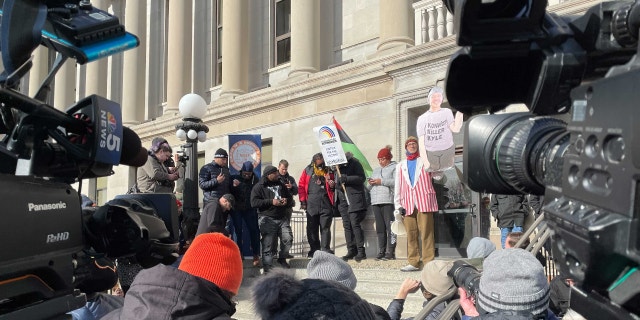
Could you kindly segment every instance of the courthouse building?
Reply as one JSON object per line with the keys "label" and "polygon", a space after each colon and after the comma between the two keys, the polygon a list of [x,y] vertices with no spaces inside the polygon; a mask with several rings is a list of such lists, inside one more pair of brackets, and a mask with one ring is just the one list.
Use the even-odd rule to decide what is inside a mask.
{"label": "courthouse building", "polygon": [[[209,108],[202,119],[209,128],[206,140],[198,144],[200,166],[212,160],[215,149],[228,147],[228,134],[260,134],[262,142],[262,164],[277,164],[281,158],[289,160],[289,173],[297,179],[320,147],[311,128],[330,123],[333,115],[373,166],[377,166],[377,151],[387,145],[393,146],[394,161],[404,159],[404,140],[414,134],[417,117],[428,109],[427,94],[432,86],[444,85],[449,58],[457,50],[453,17],[439,0],[117,0],[92,0],[93,5],[118,16],[128,32],[138,35],[141,42],[139,48],[85,65],[78,65],[69,60],[58,72],[49,102],[57,108],[64,109],[83,97],[95,93],[120,103],[125,124],[134,130],[147,148],[155,136],[165,137],[177,150],[181,143],[176,137],[176,125],[183,121],[177,109],[180,98],[188,93],[197,93],[205,99]],[[83,190],[100,204],[126,191],[135,181],[135,168],[116,166],[114,175],[85,182]],[[45,47],[35,50],[34,65],[23,88],[33,97],[53,58]],[[575,0],[571,1],[550,0],[549,10],[562,14],[580,13],[600,1]],[[481,222],[474,222],[473,226],[466,226],[465,237],[481,233]],[[375,250],[375,231],[368,230],[369,248]],[[468,190],[456,190],[449,197],[468,197]],[[480,204],[480,195],[473,199],[462,199],[465,209],[472,202]],[[456,138],[457,149],[462,150],[462,139],[459,133]],[[338,223],[337,233],[342,236],[342,228]],[[451,184],[450,190],[460,188]]]}

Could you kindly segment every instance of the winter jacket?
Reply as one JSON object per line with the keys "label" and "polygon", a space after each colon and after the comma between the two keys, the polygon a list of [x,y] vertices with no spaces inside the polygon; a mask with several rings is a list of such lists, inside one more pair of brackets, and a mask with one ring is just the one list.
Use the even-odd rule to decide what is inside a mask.
{"label": "winter jacket", "polygon": [[393,204],[396,169],[397,164],[395,161],[391,161],[387,166],[375,168],[370,178],[376,179],[381,178],[381,185],[370,186],[371,205],[384,204]]}
{"label": "winter jacket", "polygon": [[[388,305],[387,311],[391,319],[392,320],[398,320],[402,319],[401,317],[404,307],[405,299],[395,299]],[[447,305],[447,302],[442,302],[433,308],[433,309],[425,318],[425,320],[433,320],[437,319],[440,314],[444,311]],[[423,304],[423,308],[429,302],[425,300]],[[407,318],[404,320],[410,320],[414,318]]]}
{"label": "winter jacket", "polygon": [[[275,219],[281,219],[287,217],[287,209],[293,207],[293,198],[285,186],[280,180],[272,181],[268,181],[268,175],[261,178],[260,182],[253,187],[251,194],[251,206],[257,209],[259,215],[268,216]],[[282,198],[286,198],[288,203],[284,206],[273,206],[273,199],[280,199]]]}
{"label": "winter jacket", "polygon": [[528,213],[524,195],[508,195],[492,194],[491,201],[490,210],[493,217],[497,219],[498,223],[498,227],[503,228],[518,226],[524,226],[524,218]]}
{"label": "winter jacket", "polygon": [[87,303],[81,308],[69,312],[68,314],[72,315],[73,320],[95,320],[102,319],[107,314],[114,310],[121,308],[123,305],[124,299],[123,297],[102,293],[96,293],[88,295]]}
{"label": "winter jacket", "polygon": [[168,170],[163,163],[161,163],[154,155],[148,155],[146,163],[141,167],[137,167],[137,186],[141,193],[172,193],[175,185],[173,181],[169,180],[169,174]]}
{"label": "winter jacket", "polygon": [[[206,164],[200,169],[198,182],[200,187],[203,191],[203,200],[205,203],[218,199],[225,194],[230,193],[232,182],[230,178],[230,172],[228,168],[221,166],[214,162],[211,162]],[[218,183],[217,178],[221,172],[226,178],[222,183]]]}
{"label": "winter jacket", "polygon": [[[323,177],[319,178],[314,175],[314,170],[312,165],[308,165],[303,171],[299,180],[298,190],[299,192],[299,199],[301,203],[306,203],[307,205],[306,213],[312,216],[321,215],[331,215],[334,209],[335,193],[335,189],[330,186],[328,180]],[[317,178],[324,182],[322,186],[323,190],[320,190],[320,186],[315,185]],[[329,172],[329,180],[334,180],[335,176],[333,172]]]}
{"label": "winter jacket", "polygon": [[167,319],[196,320],[205,319],[230,319],[235,312],[235,306],[218,286],[211,282],[169,266],[159,264],[152,268],[141,271],[136,278],[126,295],[123,307],[113,311],[105,316],[103,320],[122,319],[150,320]]}
{"label": "winter jacket", "polygon": [[338,201],[341,204],[346,204],[345,194],[341,184],[345,180],[344,185],[346,189],[346,194],[349,200],[348,213],[368,210],[366,200],[364,183],[365,179],[365,175],[363,167],[357,159],[350,157],[346,163],[339,166],[341,177],[336,177],[337,182],[335,187]]}
{"label": "winter jacket", "polygon": [[235,198],[236,201],[233,210],[238,211],[245,211],[251,209],[250,195],[253,188],[259,180],[254,173],[250,179],[245,179],[240,174],[236,175],[232,175],[230,178],[231,181],[236,180],[240,181],[240,185],[234,187],[232,182],[231,193]]}

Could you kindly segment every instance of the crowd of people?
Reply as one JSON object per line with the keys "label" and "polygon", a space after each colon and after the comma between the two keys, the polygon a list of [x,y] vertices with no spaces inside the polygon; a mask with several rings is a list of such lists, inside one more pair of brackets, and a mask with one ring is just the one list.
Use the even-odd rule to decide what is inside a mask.
{"label": "crowd of people", "polygon": [[[203,208],[195,235],[180,233],[185,242],[184,253],[174,266],[159,265],[135,272],[122,297],[107,298],[97,290],[90,293],[90,304],[71,313],[77,319],[178,319],[230,319],[235,311],[234,297],[238,295],[243,275],[242,248],[249,247],[253,257],[252,265],[264,272],[249,291],[258,319],[401,319],[407,296],[420,291],[424,299],[423,307],[428,308],[427,319],[435,319],[455,300],[459,299],[460,309],[452,319],[556,319],[549,302],[553,293],[541,264],[532,254],[514,246],[521,237],[529,206],[521,196],[493,195],[490,209],[501,230],[502,251],[486,238],[473,238],[468,244],[465,262],[483,272],[475,292],[470,292],[464,287],[457,287],[450,271],[454,265],[454,260],[436,259],[434,228],[434,216],[439,210],[435,185],[453,165],[454,148],[452,134],[460,130],[462,115],[441,108],[443,90],[435,86],[429,94],[430,108],[417,122],[418,137],[410,136],[404,141],[404,158],[394,162],[391,145],[381,148],[376,156],[379,164],[368,178],[361,163],[350,153],[346,153],[347,162],[334,167],[326,166],[322,152],[315,154],[301,173],[298,183],[289,173],[287,160],[281,160],[277,167],[267,164],[259,177],[251,161],[244,162],[238,173],[232,175],[228,166],[229,155],[223,147],[216,151],[211,162],[199,169],[198,184],[203,193]],[[348,261],[367,260],[363,222],[370,208],[374,217],[377,237],[376,261],[395,260],[398,237],[390,228],[395,219],[400,219],[406,232],[407,264],[399,269],[403,272],[420,272],[419,278],[407,277],[399,286],[398,293],[386,308],[366,302],[355,292],[357,279]],[[171,193],[181,176],[178,161],[171,163],[172,149],[164,138],[157,138],[152,141],[146,165],[139,168],[135,193]],[[306,215],[306,234],[309,247],[306,279],[296,278],[288,261],[293,240],[291,220],[295,205],[294,196],[298,196],[300,208]],[[347,252],[341,258],[331,249],[331,226],[335,217],[341,217]],[[555,285],[573,284],[565,277]],[[127,267],[117,264],[112,270]]]}

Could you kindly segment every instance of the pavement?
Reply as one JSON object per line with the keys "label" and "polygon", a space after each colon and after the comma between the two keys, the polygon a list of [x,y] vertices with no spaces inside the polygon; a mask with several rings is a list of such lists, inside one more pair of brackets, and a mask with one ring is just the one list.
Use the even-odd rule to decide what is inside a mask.
{"label": "pavement", "polygon": [[[405,278],[409,277],[420,280],[420,272],[401,272],[399,269],[407,264],[405,259],[399,260],[377,261],[370,257],[360,262],[349,261],[358,281],[355,291],[364,299],[371,303],[378,305],[386,309],[395,296],[400,285]],[[250,300],[250,289],[253,282],[261,276],[261,269],[253,267],[249,258],[245,260],[243,282],[236,298],[237,304],[237,311],[232,317],[239,320],[253,320],[257,318]],[[419,291],[408,296],[404,307],[403,318],[415,316],[422,308],[423,298]],[[303,279],[307,277],[306,267],[309,260],[305,258],[293,258],[288,261],[297,278]]]}

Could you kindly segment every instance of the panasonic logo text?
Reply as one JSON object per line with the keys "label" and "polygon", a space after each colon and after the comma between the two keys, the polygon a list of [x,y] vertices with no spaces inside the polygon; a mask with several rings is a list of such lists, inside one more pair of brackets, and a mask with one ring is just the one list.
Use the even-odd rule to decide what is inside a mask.
{"label": "panasonic logo text", "polygon": [[46,203],[42,204],[28,203],[28,211],[31,212],[45,211],[54,210],[66,209],[67,207],[66,203],[61,201],[57,203]]}

